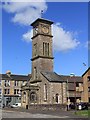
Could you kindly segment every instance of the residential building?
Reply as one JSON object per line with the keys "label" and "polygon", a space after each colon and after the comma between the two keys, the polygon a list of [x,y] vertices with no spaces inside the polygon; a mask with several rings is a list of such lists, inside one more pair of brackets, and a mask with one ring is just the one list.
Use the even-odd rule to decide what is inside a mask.
{"label": "residential building", "polygon": [[83,102],[89,102],[90,104],[90,67],[89,67],[82,76],[83,78],[83,97],[82,98]]}
{"label": "residential building", "polygon": [[6,106],[8,106],[15,103],[20,102],[21,102],[21,86],[27,83],[31,76],[29,75],[19,75],[11,74],[11,72],[9,71],[7,71],[6,74],[0,74],[0,94],[2,95],[0,100],[2,101],[2,105],[3,104]]}

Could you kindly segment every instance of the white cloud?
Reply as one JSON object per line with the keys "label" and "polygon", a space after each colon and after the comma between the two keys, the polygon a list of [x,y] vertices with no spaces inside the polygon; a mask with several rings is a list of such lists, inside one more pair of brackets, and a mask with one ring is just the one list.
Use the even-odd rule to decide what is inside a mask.
{"label": "white cloud", "polygon": [[[41,17],[41,10],[43,10],[45,12],[47,10],[47,6],[45,0],[8,0],[4,0],[5,2],[4,6],[3,4],[3,9],[7,11],[8,12],[13,14],[13,17],[11,18],[12,22],[17,23],[21,25],[25,25],[29,26],[33,21],[40,17]],[[80,43],[76,38],[74,33],[73,32],[64,30],[60,23],[57,23],[53,25],[53,41],[54,49],[58,51],[65,51],[76,48]],[[28,42],[31,41],[32,34],[32,30],[27,32],[21,36],[24,38],[22,39]],[[8,3],[7,1],[8,1],[10,2]]]}
{"label": "white cloud", "polygon": [[28,42],[32,41],[31,38],[33,35],[33,30],[29,31],[26,33],[22,35],[24,36],[22,36],[24,41]]}
{"label": "white cloud", "polygon": [[61,51],[65,51],[76,48],[80,43],[75,37],[75,34],[73,32],[64,30],[59,24],[54,24],[53,27],[53,37],[54,35],[53,40],[53,45],[55,50]]}
{"label": "white cloud", "polygon": [[[53,42],[54,50],[59,51],[65,51],[76,48],[80,43],[75,37],[73,32],[67,31],[65,31],[61,26],[57,26],[61,24],[54,24],[53,27],[52,33],[54,37],[53,38]],[[33,30],[29,31],[23,35],[23,39],[27,41],[28,42],[32,41],[31,40],[31,38],[33,34],[32,35],[32,31]]]}
{"label": "white cloud", "polygon": [[[13,13],[14,15],[12,19],[12,20],[14,23],[18,23],[24,25],[30,25],[32,22],[33,21],[39,17],[41,16],[41,11],[42,9],[44,13],[47,9],[47,6],[44,0],[38,0],[39,2],[36,1],[36,2],[32,0],[27,0],[24,2],[17,2],[17,0],[15,0],[13,3],[13,0],[9,0],[12,1],[10,3],[6,2],[5,3],[3,6],[3,9],[10,13]],[[25,0],[21,0],[23,1]]]}

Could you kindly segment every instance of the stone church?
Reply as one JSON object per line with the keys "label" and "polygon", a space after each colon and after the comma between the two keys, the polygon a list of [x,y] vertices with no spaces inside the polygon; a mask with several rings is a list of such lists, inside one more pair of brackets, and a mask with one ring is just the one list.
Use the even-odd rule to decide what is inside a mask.
{"label": "stone church", "polygon": [[[52,38],[53,38],[52,34],[52,30],[51,26],[53,23],[53,22],[42,18],[38,18],[38,19],[31,24],[31,25],[33,28],[32,46],[32,60],[31,58],[32,64],[32,70],[31,77],[27,84],[23,86],[22,87],[22,100],[21,98],[22,107],[25,107],[34,104],[67,104],[67,96],[68,98],[67,91],[67,79],[69,80],[69,84],[71,80],[71,83],[73,83],[68,85],[70,85],[68,88],[71,89],[72,94],[70,94],[68,101],[71,102],[75,101],[74,91],[77,89],[74,87],[74,83],[73,78],[79,84],[77,85],[82,87],[82,77],[78,77],[80,76],[70,78],[70,76],[67,76],[59,75],[53,71],[53,61],[54,59],[52,51]],[[81,95],[79,94],[76,95],[77,99],[81,100]]]}

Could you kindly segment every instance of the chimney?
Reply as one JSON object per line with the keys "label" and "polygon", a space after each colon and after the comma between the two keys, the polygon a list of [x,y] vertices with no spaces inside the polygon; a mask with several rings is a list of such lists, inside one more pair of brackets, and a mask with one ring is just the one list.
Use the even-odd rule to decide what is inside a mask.
{"label": "chimney", "polygon": [[11,72],[9,69],[7,72],[6,70],[6,73],[10,78]]}

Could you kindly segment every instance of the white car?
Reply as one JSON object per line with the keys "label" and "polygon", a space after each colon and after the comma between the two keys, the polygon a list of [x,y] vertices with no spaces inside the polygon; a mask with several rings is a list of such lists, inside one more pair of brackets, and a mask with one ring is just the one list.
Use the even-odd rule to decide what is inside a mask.
{"label": "white car", "polygon": [[16,103],[12,105],[11,104],[11,108],[16,108],[21,106],[21,103]]}

